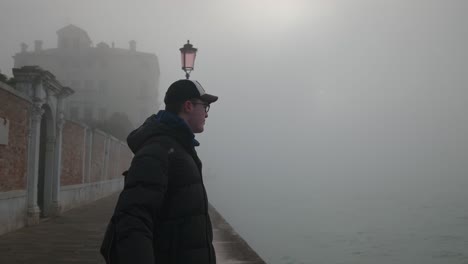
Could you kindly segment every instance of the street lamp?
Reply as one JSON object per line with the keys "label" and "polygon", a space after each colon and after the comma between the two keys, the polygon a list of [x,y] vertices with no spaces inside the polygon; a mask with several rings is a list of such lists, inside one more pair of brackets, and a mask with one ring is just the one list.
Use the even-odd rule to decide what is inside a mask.
{"label": "street lamp", "polygon": [[181,49],[180,47],[181,57],[182,70],[184,70],[186,74],[186,79],[189,79],[190,75],[190,72],[194,69],[194,65],[197,49],[192,47],[194,46],[188,41]]}

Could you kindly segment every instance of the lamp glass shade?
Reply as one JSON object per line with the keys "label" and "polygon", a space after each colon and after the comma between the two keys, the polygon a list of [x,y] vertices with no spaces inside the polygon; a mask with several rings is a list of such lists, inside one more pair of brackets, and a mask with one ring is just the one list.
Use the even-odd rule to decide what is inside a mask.
{"label": "lamp glass shade", "polygon": [[181,56],[182,69],[186,71],[191,71],[192,69],[193,71],[196,54],[197,53],[193,52],[189,51],[189,52],[182,53]]}

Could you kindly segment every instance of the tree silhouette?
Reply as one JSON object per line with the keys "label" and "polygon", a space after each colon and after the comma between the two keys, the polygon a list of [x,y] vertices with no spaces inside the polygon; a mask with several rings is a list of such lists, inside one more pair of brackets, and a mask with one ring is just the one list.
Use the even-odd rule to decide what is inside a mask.
{"label": "tree silhouette", "polygon": [[96,125],[97,128],[109,134],[110,134],[119,139],[125,141],[128,135],[134,128],[132,123],[126,114],[121,112],[114,112],[105,122],[98,122]]}

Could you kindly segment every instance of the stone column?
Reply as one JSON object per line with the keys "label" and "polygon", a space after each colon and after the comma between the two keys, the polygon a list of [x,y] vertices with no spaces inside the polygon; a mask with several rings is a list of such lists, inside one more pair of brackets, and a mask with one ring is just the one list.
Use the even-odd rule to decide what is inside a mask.
{"label": "stone column", "polygon": [[44,112],[42,108],[43,101],[36,101],[34,104],[32,109],[29,136],[28,161],[28,165],[27,172],[28,170],[27,185],[28,191],[27,208],[27,225],[33,225],[39,223],[40,213],[40,209],[37,204],[38,186],[38,176],[39,158],[40,136],[40,129],[42,116]]}
{"label": "stone column", "polygon": [[85,164],[85,176],[84,183],[89,183],[92,181],[90,180],[91,174],[92,155],[93,137],[93,131],[91,128],[87,128],[86,131],[86,138],[85,143],[86,141],[85,150],[85,158],[86,156]]}
{"label": "stone column", "polygon": [[105,135],[104,154],[104,162],[103,167],[104,165],[103,174],[100,180],[103,181],[107,180],[107,178],[109,167],[109,152],[110,140],[111,140],[109,135],[107,134]]}
{"label": "stone column", "polygon": [[[53,168],[54,168],[52,184],[52,199],[51,208],[50,212],[52,216],[60,215],[61,211],[60,198],[60,186],[61,170],[62,138],[63,138],[62,134],[63,128],[65,121],[63,112],[59,111],[57,116],[56,131],[55,151],[54,164]],[[61,102],[59,102],[59,109],[61,106]]]}

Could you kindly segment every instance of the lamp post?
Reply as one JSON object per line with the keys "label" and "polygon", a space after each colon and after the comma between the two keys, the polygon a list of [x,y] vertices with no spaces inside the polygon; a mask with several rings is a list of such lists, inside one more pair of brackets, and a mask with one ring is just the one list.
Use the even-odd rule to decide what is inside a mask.
{"label": "lamp post", "polygon": [[184,70],[186,74],[186,79],[189,79],[191,71],[194,69],[194,65],[197,49],[193,47],[193,46],[188,40],[186,44],[181,48],[180,47],[181,57],[182,70]]}

